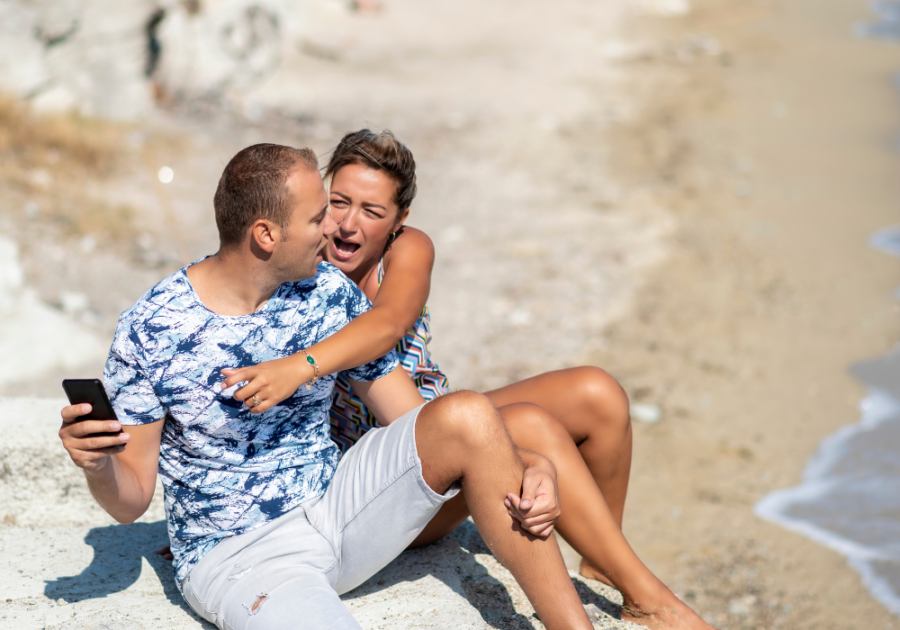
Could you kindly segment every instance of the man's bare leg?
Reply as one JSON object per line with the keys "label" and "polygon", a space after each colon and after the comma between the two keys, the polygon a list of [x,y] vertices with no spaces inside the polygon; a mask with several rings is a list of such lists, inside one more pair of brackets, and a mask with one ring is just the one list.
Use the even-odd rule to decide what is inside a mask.
{"label": "man's bare leg", "polygon": [[503,501],[509,493],[520,494],[524,468],[507,433],[500,415],[486,397],[469,392],[460,392],[442,397],[423,408],[416,423],[416,442],[426,483],[438,493],[444,493],[456,480],[461,480],[465,500],[482,537],[499,561],[512,573],[548,629],[592,628],[568,574],[556,542],[552,537],[543,540],[525,533],[509,515]]}
{"label": "man's bare leg", "polygon": [[[556,528],[571,545],[591,563],[606,582],[620,591],[624,597],[623,618],[646,627],[661,630],[710,630],[710,626],[672,593],[641,561],[628,544],[596,483],[565,427],[541,408],[528,404],[512,404],[500,409],[507,428],[517,446],[540,453],[552,461],[557,467],[560,498],[563,509]],[[469,514],[464,497],[457,496],[446,504],[412,545],[417,546],[431,542],[453,531]]]}

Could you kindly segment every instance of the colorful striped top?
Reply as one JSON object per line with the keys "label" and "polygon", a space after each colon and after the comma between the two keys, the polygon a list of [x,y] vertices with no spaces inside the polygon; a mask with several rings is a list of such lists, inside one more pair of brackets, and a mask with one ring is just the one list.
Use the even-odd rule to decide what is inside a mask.
{"label": "colorful striped top", "polygon": [[[429,401],[447,393],[450,389],[448,380],[431,358],[427,345],[431,341],[429,309],[425,305],[419,317],[398,343],[396,348],[401,364],[414,383],[425,400]],[[377,421],[364,404],[353,392],[350,382],[344,376],[338,376],[334,388],[333,401],[330,413],[332,439],[340,448],[343,453],[371,428],[379,426]],[[382,258],[378,265],[378,285],[382,282],[384,271]]]}

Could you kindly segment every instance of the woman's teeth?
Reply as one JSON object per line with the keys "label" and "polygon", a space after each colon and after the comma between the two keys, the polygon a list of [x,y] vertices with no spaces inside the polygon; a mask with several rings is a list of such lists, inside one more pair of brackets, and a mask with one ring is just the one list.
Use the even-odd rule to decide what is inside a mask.
{"label": "woman's teeth", "polygon": [[359,244],[352,243],[338,239],[335,239],[334,242],[336,251],[346,256],[352,255],[359,248]]}

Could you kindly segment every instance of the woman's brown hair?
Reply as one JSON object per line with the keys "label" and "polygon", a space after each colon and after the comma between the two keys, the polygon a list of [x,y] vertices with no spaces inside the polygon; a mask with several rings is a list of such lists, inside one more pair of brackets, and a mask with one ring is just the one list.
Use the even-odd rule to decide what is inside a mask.
{"label": "woman's brown hair", "polygon": [[352,164],[357,164],[376,170],[385,172],[395,183],[394,201],[401,212],[410,207],[417,193],[416,166],[412,152],[388,130],[377,133],[368,129],[345,134],[333,152],[325,173],[326,178],[334,175],[343,167]]}

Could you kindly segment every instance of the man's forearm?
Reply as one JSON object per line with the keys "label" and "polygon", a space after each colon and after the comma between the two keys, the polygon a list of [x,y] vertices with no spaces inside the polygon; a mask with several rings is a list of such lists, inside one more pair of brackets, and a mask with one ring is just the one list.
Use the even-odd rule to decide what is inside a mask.
{"label": "man's forearm", "polygon": [[108,458],[102,467],[84,470],[90,492],[97,502],[117,521],[124,524],[132,523],[145,512],[152,497],[152,488],[148,497],[135,472],[118,460],[118,456],[113,455]]}
{"label": "man's forearm", "polygon": [[135,426],[124,426],[117,421],[80,420],[81,416],[90,412],[90,405],[66,406],[62,411],[63,423],[58,433],[74,464],[83,470],[91,493],[97,501],[113,518],[122,523],[132,523],[146,511],[154,492],[159,461],[161,437],[164,421]]}

